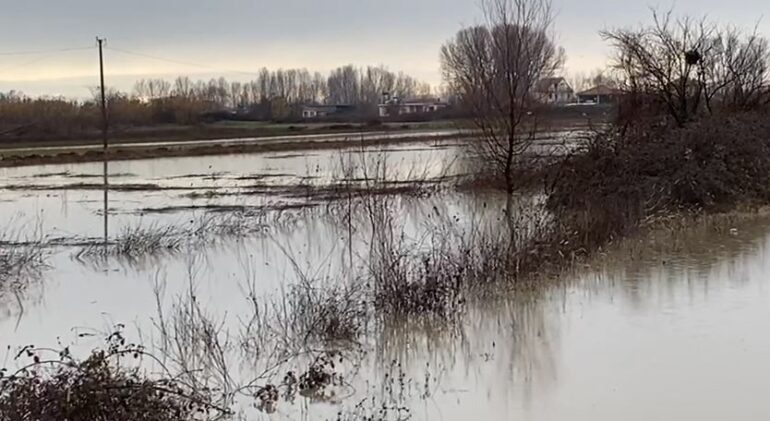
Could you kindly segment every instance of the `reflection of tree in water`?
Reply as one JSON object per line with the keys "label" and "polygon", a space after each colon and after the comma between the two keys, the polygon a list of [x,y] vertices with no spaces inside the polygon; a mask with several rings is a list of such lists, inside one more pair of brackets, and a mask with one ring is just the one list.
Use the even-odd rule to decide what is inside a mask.
{"label": "reflection of tree in water", "polygon": [[42,302],[44,293],[43,281],[42,277],[28,278],[21,282],[0,282],[0,321],[11,319],[15,319],[17,327],[27,309]]}
{"label": "reflection of tree in water", "polygon": [[[433,320],[382,322],[373,341],[374,351],[365,362],[357,396],[386,394],[393,376],[404,376],[414,398],[431,394],[460,396],[469,388],[484,388],[494,400],[507,401],[515,394],[524,394],[520,399],[527,399],[531,394],[531,388],[547,386],[555,376],[552,342],[555,338],[548,315],[552,314],[541,290],[500,297],[495,295],[472,301],[457,321]],[[466,195],[461,193],[414,199],[408,196],[384,196],[356,197],[354,203],[343,200],[331,207],[332,221],[344,250],[352,273],[362,264],[369,262],[378,227],[383,227],[397,238],[392,246],[401,252],[418,253],[421,247],[455,247],[473,240],[473,236],[496,231],[496,226],[503,223],[506,200],[500,195]],[[520,199],[522,209],[531,208],[538,198],[526,196]],[[518,218],[534,217],[522,210]],[[481,385],[473,385],[473,379],[485,379]]]}
{"label": "reflection of tree in water", "polygon": [[[503,402],[519,402],[526,406],[545,388],[553,386],[558,375],[561,314],[577,300],[581,304],[586,297],[603,302],[618,296],[628,300],[617,305],[629,304],[640,311],[660,305],[662,300],[672,303],[707,297],[710,289],[721,286],[743,286],[752,273],[765,273],[770,267],[768,224],[758,223],[755,217],[745,221],[731,221],[726,229],[715,221],[644,238],[632,247],[621,245],[607,255],[596,269],[579,267],[567,281],[544,286],[503,298],[486,297],[469,302],[457,325],[404,322],[385,325],[376,340],[376,351],[369,362],[371,372],[368,377],[373,384],[378,384],[392,371],[391,365],[395,360],[418,388],[428,372],[437,403],[469,398],[480,401],[463,401],[463,405],[499,405]],[[579,298],[567,298],[576,291]]]}
{"label": "reflection of tree in water", "polygon": [[394,323],[384,326],[376,341],[376,351],[369,362],[372,366],[371,381],[376,385],[391,373],[390,363],[397,362],[421,394],[427,382],[431,400],[439,401],[446,399],[463,399],[467,396],[484,396],[485,402],[465,402],[472,405],[494,406],[513,401],[529,403],[533,397],[533,391],[550,387],[556,378],[558,345],[559,337],[557,321],[559,314],[558,300],[545,290],[514,293],[497,299],[472,300],[456,325],[441,323]]}
{"label": "reflection of tree in water", "polygon": [[25,310],[25,304],[32,304],[41,300],[43,295],[43,280],[44,272],[49,268],[47,260],[50,253],[41,237],[39,226],[34,225],[28,234],[28,225],[14,218],[8,222],[7,226],[0,230],[0,318],[16,317],[20,320]]}
{"label": "reflection of tree in water", "polygon": [[577,276],[581,287],[590,293],[603,296],[611,294],[625,298],[630,305],[639,310],[661,304],[661,300],[667,300],[670,304],[677,300],[690,302],[694,299],[708,296],[712,289],[727,285],[734,287],[746,286],[751,271],[765,271],[769,268],[770,218],[750,215],[745,218],[723,216],[698,222],[697,226],[689,226],[676,231],[660,231],[642,239],[627,241],[600,261],[597,269]]}

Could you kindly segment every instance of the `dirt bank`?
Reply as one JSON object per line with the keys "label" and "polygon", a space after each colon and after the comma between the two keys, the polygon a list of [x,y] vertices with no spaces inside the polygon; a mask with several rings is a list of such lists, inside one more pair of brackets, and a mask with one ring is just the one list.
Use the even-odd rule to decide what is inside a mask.
{"label": "dirt bank", "polygon": [[15,167],[20,166],[103,161],[105,158],[110,161],[146,159],[166,157],[179,157],[255,153],[282,152],[305,150],[338,149],[361,146],[365,147],[391,145],[422,142],[448,141],[454,139],[461,139],[463,135],[456,133],[450,133],[427,136],[416,133],[412,136],[408,135],[397,136],[368,137],[352,134],[348,137],[336,137],[329,140],[309,140],[299,136],[295,140],[279,141],[262,141],[258,139],[253,141],[234,144],[221,143],[186,145],[182,143],[175,145],[132,144],[109,148],[106,152],[100,149],[58,148],[51,150],[32,148],[21,151],[17,150],[12,154],[4,155],[0,151],[0,167]]}

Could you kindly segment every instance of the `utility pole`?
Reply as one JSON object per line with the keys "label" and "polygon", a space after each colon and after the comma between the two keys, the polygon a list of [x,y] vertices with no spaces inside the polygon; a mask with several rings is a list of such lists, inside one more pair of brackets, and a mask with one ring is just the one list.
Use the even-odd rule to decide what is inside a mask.
{"label": "utility pole", "polygon": [[108,174],[108,119],[106,98],[104,74],[103,46],[105,39],[97,37],[96,39],[98,44],[99,56],[100,83],[102,123],[103,151],[103,177],[104,185],[103,189],[104,203],[103,214],[104,243],[105,249],[108,245],[109,238],[108,223],[108,193],[109,189]]}
{"label": "utility pole", "polygon": [[102,124],[103,145],[105,154],[108,146],[108,122],[105,87],[103,52],[103,44],[105,39],[96,37],[98,45],[99,51],[100,82],[101,100]]}

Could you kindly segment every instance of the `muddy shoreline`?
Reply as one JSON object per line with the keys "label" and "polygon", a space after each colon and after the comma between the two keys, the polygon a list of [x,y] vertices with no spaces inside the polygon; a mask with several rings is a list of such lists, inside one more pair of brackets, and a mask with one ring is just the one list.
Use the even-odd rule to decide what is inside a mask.
{"label": "muddy shoreline", "polygon": [[252,153],[288,152],[299,151],[341,149],[355,147],[367,147],[458,140],[464,138],[461,133],[426,137],[417,135],[392,138],[386,137],[355,139],[355,134],[350,134],[353,140],[343,139],[336,139],[325,141],[308,141],[299,138],[295,141],[277,142],[267,142],[268,138],[263,143],[218,144],[187,146],[181,144],[177,146],[158,146],[150,145],[143,147],[139,144],[128,147],[122,146],[109,149],[105,152],[100,150],[72,151],[47,154],[43,151],[37,152],[32,147],[26,155],[3,156],[0,160],[0,168],[55,164],[98,162],[106,160],[113,161],[122,161],[161,158],[207,156]]}

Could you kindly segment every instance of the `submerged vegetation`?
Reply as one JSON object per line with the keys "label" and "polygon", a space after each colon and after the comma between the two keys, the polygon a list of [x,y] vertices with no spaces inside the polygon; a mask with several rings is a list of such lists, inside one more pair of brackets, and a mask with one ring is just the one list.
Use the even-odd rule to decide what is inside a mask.
{"label": "submerged vegetation", "polygon": [[35,234],[30,238],[23,236],[18,227],[12,229],[11,225],[17,221],[12,221],[0,234],[0,304],[7,293],[13,294],[18,297],[20,292],[36,281],[41,279],[45,270],[49,268],[48,258],[49,252],[39,234]]}
{"label": "submerged vegetation", "polygon": [[265,212],[244,212],[222,213],[217,212],[205,214],[192,220],[183,226],[153,223],[142,225],[127,226],[115,237],[106,242],[94,240],[83,241],[87,244],[76,255],[77,259],[83,261],[96,261],[108,258],[113,258],[130,263],[139,263],[149,258],[178,253],[185,247],[190,245],[200,247],[213,244],[224,239],[239,239],[265,231]]}

